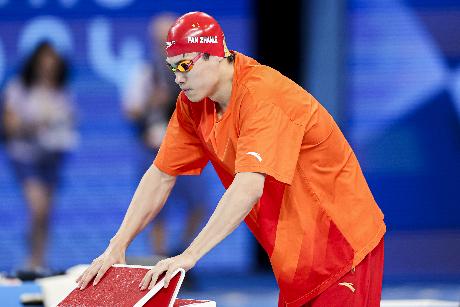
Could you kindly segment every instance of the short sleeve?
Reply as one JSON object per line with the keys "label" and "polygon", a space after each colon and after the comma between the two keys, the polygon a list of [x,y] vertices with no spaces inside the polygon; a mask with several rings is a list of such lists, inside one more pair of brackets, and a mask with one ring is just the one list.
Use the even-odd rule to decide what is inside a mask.
{"label": "short sleeve", "polygon": [[155,159],[154,164],[161,170],[166,173],[174,176],[181,175],[199,175],[207,163],[209,159],[203,148],[203,144],[197,134],[190,117],[184,104],[179,96],[176,105],[176,109],[173,114],[168,125],[165,136]]}
{"label": "short sleeve", "polygon": [[283,183],[290,184],[292,180],[296,167],[300,151],[305,130],[305,125],[307,114],[307,110],[304,105],[299,105],[296,114],[301,115],[293,117],[288,115],[280,106],[268,101],[256,101],[248,94],[240,109],[239,125],[240,130],[237,145],[237,150],[235,166],[235,172],[259,172],[270,176]]}

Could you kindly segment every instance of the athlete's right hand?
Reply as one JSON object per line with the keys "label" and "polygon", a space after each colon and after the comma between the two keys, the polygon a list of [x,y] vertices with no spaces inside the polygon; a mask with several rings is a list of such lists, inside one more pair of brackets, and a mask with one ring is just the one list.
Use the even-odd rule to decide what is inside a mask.
{"label": "athlete's right hand", "polygon": [[85,289],[94,277],[93,286],[95,286],[99,282],[109,268],[114,264],[125,264],[125,249],[117,248],[109,245],[109,246],[103,254],[93,260],[90,266],[80,275],[76,281],[78,285],[76,286],[81,290]]}

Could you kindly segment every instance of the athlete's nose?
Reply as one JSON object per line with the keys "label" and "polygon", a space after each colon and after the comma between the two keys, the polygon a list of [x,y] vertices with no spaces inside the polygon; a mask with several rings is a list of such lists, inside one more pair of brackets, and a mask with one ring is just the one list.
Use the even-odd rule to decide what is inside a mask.
{"label": "athlete's nose", "polygon": [[186,79],[185,74],[180,72],[176,72],[175,75],[175,80],[176,84],[180,85],[184,83]]}

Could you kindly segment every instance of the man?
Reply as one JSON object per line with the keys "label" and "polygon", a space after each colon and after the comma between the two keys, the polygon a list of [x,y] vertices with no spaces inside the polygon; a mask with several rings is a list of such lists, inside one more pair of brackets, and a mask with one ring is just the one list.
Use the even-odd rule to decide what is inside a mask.
{"label": "man", "polygon": [[180,17],[169,31],[166,44],[167,62],[176,77],[175,81],[182,89],[160,150],[153,164],[143,177],[120,228],[103,254],[97,258],[78,280],[80,288],[84,288],[95,275],[95,285],[111,265],[124,261],[125,250],[133,238],[160,210],[174,184],[176,175],[198,175],[209,160],[227,189],[206,225],[187,249],[180,255],[160,261],[144,278],[139,286],[143,289],[153,286],[161,273],[166,272],[166,285],[175,270],[180,267],[189,270],[205,254],[228,235],[244,220],[268,254],[280,289],[279,306],[379,306],[380,300],[383,265],[383,237],[385,230],[383,215],[374,200],[352,150],[332,118],[314,98],[299,86],[273,69],[259,64],[254,60],[240,53],[228,51],[221,28],[211,16],[198,12],[192,12]]}

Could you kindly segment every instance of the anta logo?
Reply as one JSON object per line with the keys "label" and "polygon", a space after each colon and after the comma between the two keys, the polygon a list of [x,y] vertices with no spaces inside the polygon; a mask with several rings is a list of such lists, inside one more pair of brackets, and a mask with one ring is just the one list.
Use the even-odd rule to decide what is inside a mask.
{"label": "anta logo", "polygon": [[166,49],[167,49],[176,43],[174,42],[176,41],[172,41],[170,42],[166,42]]}
{"label": "anta logo", "polygon": [[260,162],[262,161],[262,158],[260,154],[256,152],[247,152],[246,154],[253,156]]}
{"label": "anta logo", "polygon": [[218,37],[216,36],[203,36],[199,37],[188,37],[188,43],[210,43],[217,44],[218,42]]}
{"label": "anta logo", "polygon": [[356,290],[353,284],[354,283],[343,282],[339,283],[340,286],[344,286],[351,290],[352,293],[353,291],[353,294]]}

